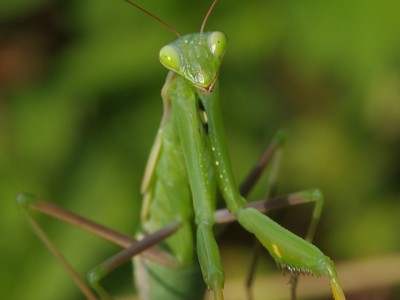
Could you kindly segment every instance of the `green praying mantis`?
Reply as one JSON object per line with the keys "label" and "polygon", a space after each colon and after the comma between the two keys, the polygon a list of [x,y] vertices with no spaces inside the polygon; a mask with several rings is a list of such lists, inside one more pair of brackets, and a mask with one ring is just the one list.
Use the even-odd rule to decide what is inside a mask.
{"label": "green praying mantis", "polygon": [[[237,185],[234,178],[225,137],[219,100],[219,86],[218,79],[220,68],[227,46],[226,35],[217,31],[204,33],[205,23],[218,0],[214,0],[204,19],[199,33],[182,36],[168,24],[129,0],[124,0],[163,24],[178,36],[177,40],[161,49],[159,56],[160,62],[170,71],[161,92],[164,110],[160,126],[150,153],[141,188],[143,199],[141,215],[142,223],[134,238],[112,230],[61,208],[27,193],[20,194],[17,199],[34,231],[54,255],[88,299],[112,299],[100,282],[105,275],[133,258],[136,284],[141,299],[203,299],[205,287],[212,291],[214,299],[223,299],[224,273],[214,230],[216,225],[235,221],[255,236],[275,260],[279,268],[290,273],[292,277],[292,299],[294,299],[298,275],[305,273],[328,277],[334,299],[339,300],[345,299],[333,262],[315,246],[311,243],[322,209],[322,195],[317,189],[247,204],[245,197],[267,165],[271,164],[270,185],[274,185],[280,156],[280,151],[285,139],[284,133],[278,133],[241,186]],[[122,247],[121,251],[89,272],[88,278],[91,288],[70,266],[32,215],[30,211],[38,211],[90,231]],[[264,213],[273,209],[312,201],[315,205],[311,222],[306,238],[302,239],[270,219]],[[216,203],[220,196],[225,202],[227,209],[216,210]]]}

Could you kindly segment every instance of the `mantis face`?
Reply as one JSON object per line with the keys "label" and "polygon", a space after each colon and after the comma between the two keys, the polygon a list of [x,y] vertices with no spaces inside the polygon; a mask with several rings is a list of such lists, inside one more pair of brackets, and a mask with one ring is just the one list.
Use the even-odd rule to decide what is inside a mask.
{"label": "mantis face", "polygon": [[196,87],[203,92],[211,92],[218,75],[222,60],[225,53],[227,44],[226,37],[223,33],[217,31],[187,35],[182,37],[170,44],[165,46],[160,50],[159,57],[160,61],[166,68],[183,77],[190,82]]}

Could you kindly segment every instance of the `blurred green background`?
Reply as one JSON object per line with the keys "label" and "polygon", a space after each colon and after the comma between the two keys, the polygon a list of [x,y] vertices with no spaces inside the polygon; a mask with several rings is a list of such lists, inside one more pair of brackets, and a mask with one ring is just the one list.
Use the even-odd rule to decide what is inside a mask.
{"label": "blurred green background", "polygon": [[[365,0],[339,1],[245,1],[221,0],[213,11],[206,28],[226,32],[229,46],[221,73],[221,95],[230,150],[236,176],[240,181],[277,129],[286,128],[290,134],[285,150],[279,186],[280,195],[317,186],[324,192],[326,203],[315,243],[337,262],[349,262],[400,254],[400,28],[398,0],[378,1]],[[161,117],[162,107],[160,92],[166,73],[157,59],[159,48],[176,37],[159,24],[120,0],[50,1],[0,1],[0,235],[0,293],[4,299],[82,299],[80,293],[31,231],[15,204],[16,195],[22,191],[28,191],[125,233],[133,233],[137,225],[140,202],[139,186],[146,159]],[[59,222],[40,216],[40,220],[55,242],[83,275],[93,266],[119,249]],[[156,0],[139,2],[150,11],[170,23],[183,34],[197,32],[211,1]],[[245,279],[252,242],[239,228],[233,227],[221,243],[228,277]],[[108,284],[115,295],[133,293],[130,265],[110,276]],[[353,291],[353,299],[370,299],[362,296],[374,292],[378,299],[399,299],[400,290],[398,281],[379,288],[377,293],[371,285],[360,291]],[[281,213],[280,220],[307,223],[307,214],[292,209]],[[277,273],[272,261],[265,255],[261,272]],[[263,196],[263,182],[250,198],[257,199]],[[364,279],[354,276],[345,279],[344,286]],[[377,278],[388,269],[370,270]]]}

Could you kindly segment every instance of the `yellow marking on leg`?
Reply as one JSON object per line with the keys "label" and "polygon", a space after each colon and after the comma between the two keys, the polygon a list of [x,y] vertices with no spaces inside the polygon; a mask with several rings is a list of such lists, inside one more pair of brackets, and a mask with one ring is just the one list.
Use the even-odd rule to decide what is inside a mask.
{"label": "yellow marking on leg", "polygon": [[274,253],[277,257],[282,258],[282,256],[277,245],[276,244],[272,244],[272,248]]}

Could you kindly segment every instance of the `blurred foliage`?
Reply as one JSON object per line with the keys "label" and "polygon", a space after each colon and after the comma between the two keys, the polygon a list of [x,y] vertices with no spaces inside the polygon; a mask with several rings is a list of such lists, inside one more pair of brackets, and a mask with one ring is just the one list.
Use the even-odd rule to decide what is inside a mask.
{"label": "blurred foliage", "polygon": [[[28,191],[123,232],[132,233],[137,225],[140,203],[139,186],[146,159],[162,113],[160,92],[166,72],[157,60],[158,50],[175,37],[159,24],[122,1],[109,0],[63,1],[0,1],[0,197],[2,205],[0,212],[1,255],[0,294],[7,299],[80,299],[79,292],[32,233],[16,207],[14,199],[19,192]],[[400,26],[398,16],[400,5],[397,0],[379,1],[364,0],[342,1],[248,1],[220,0],[210,18],[206,29],[224,31],[229,39],[229,47],[221,74],[221,94],[232,160],[238,180],[243,177],[271,136],[280,128],[286,128],[290,133],[284,156],[279,188],[281,194],[318,186],[324,192],[326,204],[315,242],[336,261],[399,253],[400,203]],[[39,216],[40,221],[81,275],[119,249],[62,223]],[[170,23],[183,34],[197,31],[211,1],[140,1],[149,10]],[[115,293],[128,293],[134,289],[121,270],[111,277],[126,289]],[[252,196],[255,200],[263,195],[262,185]],[[286,215],[286,219],[304,218],[295,213]],[[234,243],[229,239],[224,239],[225,250]],[[230,268],[238,261],[223,261]],[[245,277],[243,269],[238,276]],[[238,245],[244,248],[247,241]]]}

